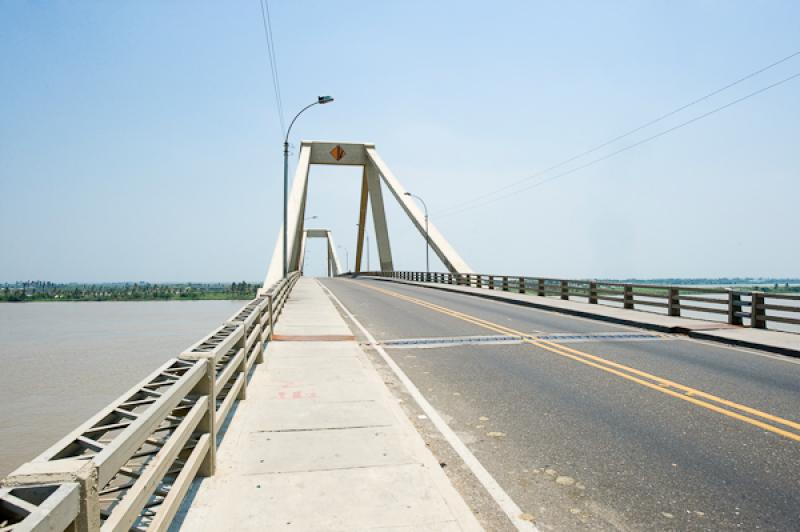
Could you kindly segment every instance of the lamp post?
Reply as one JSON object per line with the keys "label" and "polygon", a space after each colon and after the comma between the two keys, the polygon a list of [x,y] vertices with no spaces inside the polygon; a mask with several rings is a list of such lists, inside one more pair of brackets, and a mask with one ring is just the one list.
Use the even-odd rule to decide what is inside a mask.
{"label": "lamp post", "polygon": [[349,254],[348,249],[341,245],[338,245],[337,248],[345,250],[346,258],[345,268],[348,273],[349,271]]}
{"label": "lamp post", "polygon": [[[370,263],[369,258],[369,236],[367,231],[365,227],[365,232],[364,230],[366,245],[365,243],[366,255],[367,263],[367,267],[366,271],[370,271],[369,266]],[[356,226],[360,228],[361,223],[357,223]]]}
{"label": "lamp post", "polygon": [[418,200],[423,204],[425,215],[425,230],[426,252],[426,274],[428,277],[430,273],[429,258],[429,250],[430,246],[429,241],[428,222],[429,218],[427,206],[424,200],[420,197],[405,191],[406,196],[412,197]]}
{"label": "lamp post", "polygon": [[286,133],[284,143],[284,162],[283,217],[283,277],[287,277],[289,260],[288,257],[288,244],[287,240],[288,230],[288,146],[289,148],[288,140],[292,127],[299,116],[306,110],[315,105],[322,104],[326,104],[334,101],[333,97],[329,96],[319,96],[317,101],[310,104],[299,111],[292,120]]}

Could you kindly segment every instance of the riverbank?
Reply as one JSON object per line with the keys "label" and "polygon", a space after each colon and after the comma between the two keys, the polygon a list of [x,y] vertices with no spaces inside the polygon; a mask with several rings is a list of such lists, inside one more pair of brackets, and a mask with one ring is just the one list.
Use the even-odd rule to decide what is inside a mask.
{"label": "riverbank", "polygon": [[81,284],[75,283],[60,284],[42,281],[7,284],[0,288],[0,302],[16,303],[21,302],[71,302],[140,301],[187,301],[210,300],[249,300],[255,297],[260,284],[243,282],[226,284],[220,283],[183,283],[153,284],[144,282],[128,283]]}

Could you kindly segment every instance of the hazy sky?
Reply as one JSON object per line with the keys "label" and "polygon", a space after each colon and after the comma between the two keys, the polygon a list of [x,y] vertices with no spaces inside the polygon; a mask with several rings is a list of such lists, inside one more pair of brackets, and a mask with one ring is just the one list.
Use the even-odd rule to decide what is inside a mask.
{"label": "hazy sky", "polygon": [[[800,3],[795,1],[465,2],[270,1],[286,119],[319,94],[332,94],[337,102],[312,109],[298,121],[292,139],[373,141],[404,186],[427,199],[434,221],[471,266],[478,271],[567,277],[800,276],[800,79],[796,79],[647,144],[580,171],[493,203],[445,217],[451,207],[545,169],[800,49]],[[262,280],[281,219],[281,142],[258,0],[227,2],[172,1],[18,2],[0,1],[0,280]],[[308,214],[319,216],[311,225],[330,228],[353,260],[360,175],[356,169],[312,169]],[[617,143],[559,169],[566,170],[668,128],[800,71],[800,56]],[[388,212],[394,255],[398,269],[424,269],[424,242],[394,204]],[[321,242],[310,247],[306,273],[322,273],[324,254]]]}

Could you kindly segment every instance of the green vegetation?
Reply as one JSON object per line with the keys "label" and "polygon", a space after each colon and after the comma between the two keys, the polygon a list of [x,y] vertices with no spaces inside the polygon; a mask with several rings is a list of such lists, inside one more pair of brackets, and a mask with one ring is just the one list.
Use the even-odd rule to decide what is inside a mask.
{"label": "green vegetation", "polygon": [[[794,278],[726,278],[708,279],[704,278],[692,279],[676,279],[630,279],[611,281],[635,284],[641,284],[694,287],[699,288],[729,288],[743,292],[757,291],[767,293],[800,293],[800,279]],[[656,287],[647,289],[636,289],[637,293],[644,294],[649,291],[660,292]],[[694,291],[681,291],[681,293],[690,294]]]}
{"label": "green vegetation", "polygon": [[83,284],[73,283],[62,284],[43,281],[27,281],[1,285],[0,291],[0,302],[70,301],[144,301],[167,300],[248,300],[254,298],[260,285],[243,281],[238,283],[225,284],[217,283],[179,283],[153,284],[144,282],[126,283]]}
{"label": "green vegetation", "polygon": [[735,286],[736,289],[744,291],[758,291],[768,293],[800,293],[800,285],[794,285],[774,283],[775,284],[769,286],[765,285],[757,285],[745,286],[739,285]]}

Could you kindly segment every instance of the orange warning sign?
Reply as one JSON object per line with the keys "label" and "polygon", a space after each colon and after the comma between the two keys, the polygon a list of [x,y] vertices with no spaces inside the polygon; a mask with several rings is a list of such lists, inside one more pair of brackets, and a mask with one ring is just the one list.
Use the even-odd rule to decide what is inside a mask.
{"label": "orange warning sign", "polygon": [[339,144],[330,151],[330,153],[335,160],[340,161],[346,154],[346,153]]}

